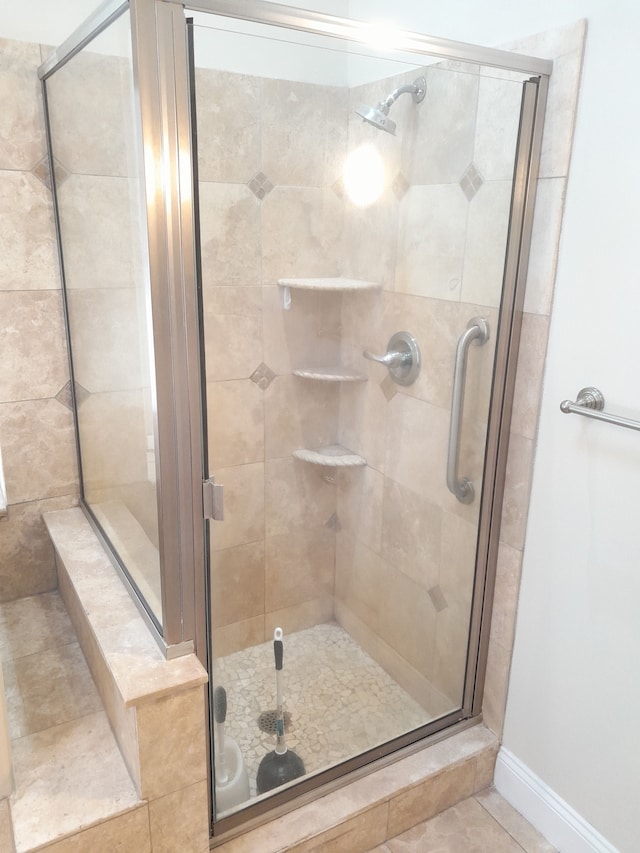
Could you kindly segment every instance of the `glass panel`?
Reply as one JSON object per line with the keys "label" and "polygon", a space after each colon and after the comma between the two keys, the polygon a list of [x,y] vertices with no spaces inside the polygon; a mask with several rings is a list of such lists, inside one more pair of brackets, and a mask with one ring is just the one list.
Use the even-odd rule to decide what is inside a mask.
{"label": "glass panel", "polygon": [[148,276],[136,129],[129,15],[128,11],[46,81],[53,153],[56,163],[56,184],[74,377],[84,500],[157,621],[162,623],[154,444],[154,410]]}
{"label": "glass panel", "polygon": [[[216,814],[220,818],[300,777],[319,772],[462,708],[486,437],[523,77],[459,63],[429,63],[373,55],[359,46],[304,37],[247,25],[253,35],[240,34],[238,23],[197,18],[195,41],[200,226],[210,474],[225,486],[226,520],[211,523],[212,683],[218,688],[218,717],[226,691],[226,749],[216,760]],[[489,341],[469,345],[457,472],[473,484],[475,499],[463,504],[446,487],[455,353],[471,319],[480,317],[489,327]],[[389,368],[370,356],[384,357],[393,334],[403,331],[414,336],[421,354],[421,373],[408,385],[400,354]],[[276,629],[284,631],[283,712],[287,754],[275,750],[278,713],[273,639]],[[231,783],[238,760],[246,773]]]}

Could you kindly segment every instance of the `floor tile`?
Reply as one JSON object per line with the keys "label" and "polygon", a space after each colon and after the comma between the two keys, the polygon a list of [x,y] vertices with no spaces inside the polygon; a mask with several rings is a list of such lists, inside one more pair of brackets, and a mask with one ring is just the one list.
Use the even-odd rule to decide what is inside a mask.
{"label": "floor tile", "polygon": [[0,660],[13,660],[40,651],[76,641],[76,637],[62,600],[57,591],[0,603]]}
{"label": "floor tile", "polygon": [[526,853],[555,853],[556,849],[514,808],[492,787],[475,796],[477,800],[500,824],[518,843]]}
{"label": "floor tile", "polygon": [[449,809],[432,819],[416,826],[386,843],[391,853],[481,853],[522,853],[522,848],[488,813],[475,799],[470,798]]}
{"label": "floor tile", "polygon": [[17,850],[26,850],[130,809],[140,803],[112,733],[105,712],[100,712],[16,740],[12,743],[16,790],[10,799]]}
{"label": "floor tile", "polygon": [[101,710],[101,700],[88,668],[82,650],[76,642],[68,644],[25,656],[3,663],[10,736],[13,739],[37,732]]}

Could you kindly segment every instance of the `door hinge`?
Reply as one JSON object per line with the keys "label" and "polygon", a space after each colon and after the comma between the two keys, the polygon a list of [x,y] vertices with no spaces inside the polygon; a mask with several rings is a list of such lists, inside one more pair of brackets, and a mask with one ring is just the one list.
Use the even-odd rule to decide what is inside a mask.
{"label": "door hinge", "polygon": [[205,519],[219,520],[220,521],[224,520],[224,485],[215,483],[214,478],[209,478],[203,481],[203,513]]}

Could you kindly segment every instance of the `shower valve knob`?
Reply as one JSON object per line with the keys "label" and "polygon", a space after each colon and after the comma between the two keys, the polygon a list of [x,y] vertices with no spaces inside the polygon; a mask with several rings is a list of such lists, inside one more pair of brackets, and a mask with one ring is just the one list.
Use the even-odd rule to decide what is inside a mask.
{"label": "shower valve knob", "polygon": [[363,357],[367,359],[384,365],[388,368],[390,376],[395,383],[402,385],[410,385],[416,380],[420,372],[421,364],[420,349],[414,336],[407,332],[403,331],[394,334],[389,340],[386,353],[378,355],[367,350],[363,351]]}

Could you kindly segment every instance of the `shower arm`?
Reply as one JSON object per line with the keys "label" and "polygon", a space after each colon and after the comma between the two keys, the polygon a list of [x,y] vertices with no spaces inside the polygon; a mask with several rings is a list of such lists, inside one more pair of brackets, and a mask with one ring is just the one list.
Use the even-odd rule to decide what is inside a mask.
{"label": "shower arm", "polygon": [[421,100],[420,96],[424,94],[424,89],[415,83],[411,84],[406,84],[397,88],[388,96],[378,104],[378,109],[386,115],[388,115],[390,108],[401,95],[406,93],[411,94],[416,98]]}

